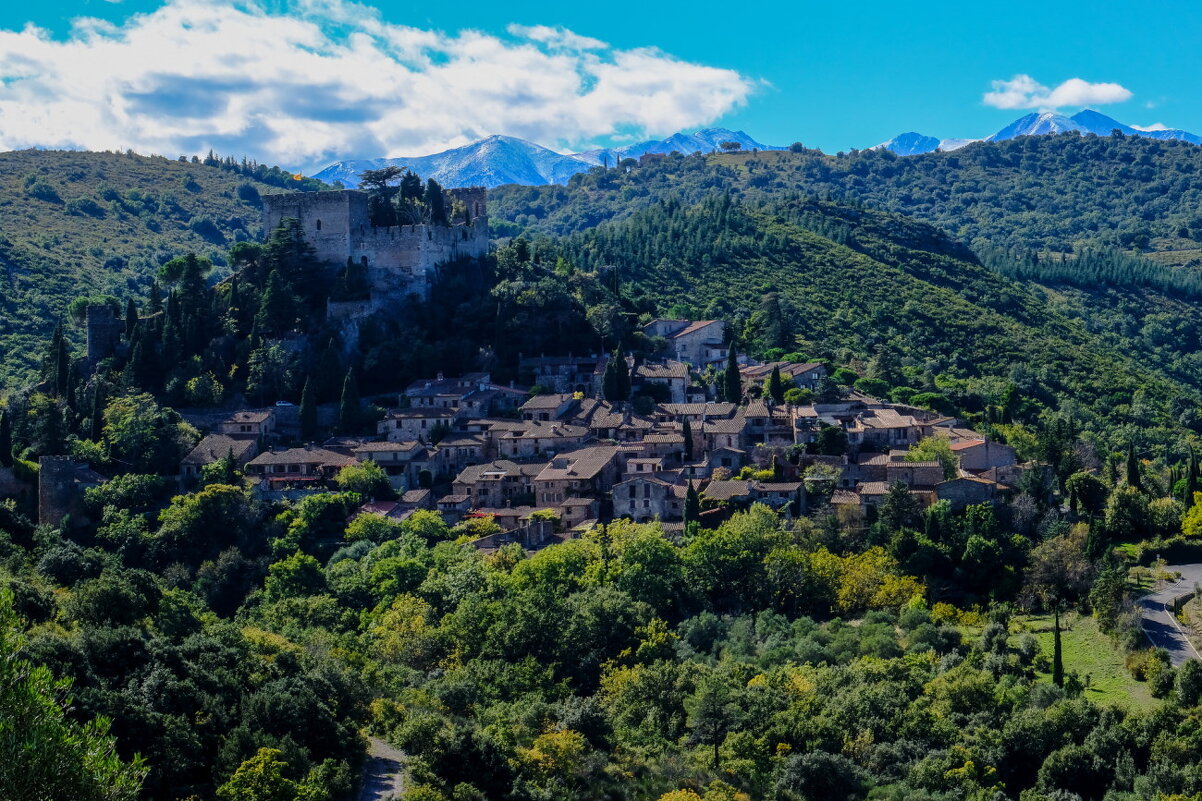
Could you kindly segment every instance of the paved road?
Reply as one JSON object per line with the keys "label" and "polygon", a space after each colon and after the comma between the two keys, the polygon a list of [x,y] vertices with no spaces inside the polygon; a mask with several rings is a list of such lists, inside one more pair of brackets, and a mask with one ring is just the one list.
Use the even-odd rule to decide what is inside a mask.
{"label": "paved road", "polygon": [[403,791],[404,756],[402,752],[383,741],[373,737],[369,739],[368,759],[365,765],[358,801],[387,801],[400,797]]}
{"label": "paved road", "polygon": [[1141,615],[1141,625],[1146,635],[1155,647],[1164,648],[1169,654],[1172,665],[1178,666],[1191,659],[1202,659],[1202,657],[1190,642],[1172,613],[1172,601],[1192,592],[1195,585],[1202,585],[1202,564],[1166,565],[1167,572],[1181,573],[1181,578],[1137,600]]}

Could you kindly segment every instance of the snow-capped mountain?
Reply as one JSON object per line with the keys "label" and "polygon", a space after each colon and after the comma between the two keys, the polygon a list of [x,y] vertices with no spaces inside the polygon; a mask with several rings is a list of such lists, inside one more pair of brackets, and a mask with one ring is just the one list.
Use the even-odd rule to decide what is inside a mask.
{"label": "snow-capped mountain", "polygon": [[393,165],[412,170],[420,176],[433,178],[446,187],[479,186],[491,187],[509,183],[532,185],[563,183],[572,175],[587,170],[590,165],[571,155],[561,154],[531,142],[514,137],[495,135],[465,146],[425,156],[368,159],[338,162],[323,169],[315,177],[328,183],[338,181],[348,187],[357,187],[361,171]]}
{"label": "snow-capped mountain", "polygon": [[465,146],[425,156],[350,160],[335,163],[318,172],[315,177],[328,183],[340,182],[347,187],[357,186],[361,171],[394,165],[409,169],[424,177],[432,177],[446,187],[477,186],[493,187],[504,184],[540,185],[563,183],[573,175],[603,164],[614,166],[623,158],[636,158],[647,153],[668,153],[676,151],[686,154],[716,150],[722,142],[737,141],[744,150],[780,149],[759,143],[743,132],[710,127],[692,134],[680,132],[663,140],[650,140],[620,148],[598,149],[575,154],[561,154],[537,144],[514,137],[495,135]]}
{"label": "snow-capped mountain", "polygon": [[925,153],[933,151],[940,147],[940,140],[914,132],[908,132],[900,134],[885,142],[875,146],[872,150],[883,149],[889,150],[899,155],[912,155]]}
{"label": "snow-capped mountain", "polygon": [[[1202,145],[1202,137],[1179,129],[1160,129],[1144,130],[1127,125],[1092,109],[1085,109],[1070,117],[1056,112],[1040,112],[1024,115],[982,141],[1003,141],[1022,136],[1056,134],[1070,132],[1108,136],[1117,130],[1126,135],[1165,140],[1180,140]],[[940,139],[911,132],[899,136],[875,147],[891,150],[900,155],[913,155],[935,151],[951,151],[980,140],[970,139]]]}

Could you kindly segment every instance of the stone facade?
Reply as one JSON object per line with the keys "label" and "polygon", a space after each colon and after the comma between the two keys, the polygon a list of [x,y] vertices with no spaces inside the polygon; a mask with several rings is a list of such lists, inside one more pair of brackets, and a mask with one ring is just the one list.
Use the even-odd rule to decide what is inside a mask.
{"label": "stone facade", "polygon": [[370,223],[367,193],[355,190],[270,194],[264,196],[263,224],[268,235],[289,217],[299,220],[307,242],[312,245],[319,260],[341,268],[350,260],[365,265],[372,298],[369,303],[338,304],[340,316],[359,316],[376,310],[389,300],[400,299],[412,294],[426,300],[441,265],[465,258],[478,258],[488,253],[489,241],[486,189],[478,188],[449,190],[447,209],[457,200],[470,212],[470,219],[460,218],[445,226],[423,224],[377,227]]}

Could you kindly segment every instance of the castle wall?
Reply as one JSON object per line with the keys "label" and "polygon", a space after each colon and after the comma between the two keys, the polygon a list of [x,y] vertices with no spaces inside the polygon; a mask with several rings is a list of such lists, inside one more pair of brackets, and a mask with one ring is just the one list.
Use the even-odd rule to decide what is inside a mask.
{"label": "castle wall", "polygon": [[[486,188],[470,188],[449,191],[448,210],[453,217],[451,226],[407,225],[376,228],[369,223],[367,193],[355,190],[341,190],[310,193],[269,194],[264,196],[264,227],[268,235],[287,217],[298,219],[319,260],[340,266],[350,259],[366,265],[374,310],[387,300],[398,300],[410,294],[426,299],[442,265],[464,258],[478,258],[488,254],[489,242]],[[469,225],[465,215],[452,213],[450,199],[463,203],[472,217]],[[334,312],[349,317],[358,316],[364,310],[340,305]]]}

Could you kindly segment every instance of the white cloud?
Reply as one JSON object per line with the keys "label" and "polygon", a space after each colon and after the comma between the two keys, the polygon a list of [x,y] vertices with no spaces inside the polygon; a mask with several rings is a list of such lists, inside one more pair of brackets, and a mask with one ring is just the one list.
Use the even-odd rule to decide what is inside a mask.
{"label": "white cloud", "polygon": [[620,49],[562,28],[513,25],[505,37],[470,30],[448,33],[384,22],[373,8],[344,0],[293,0],[289,13],[269,12],[251,0],[171,0],[152,13],[134,15],[119,26],[93,19],[79,19],[63,41],[31,25],[20,31],[0,31],[0,149],[43,147],[135,150],[169,155],[215,151],[310,169],[341,157],[415,155],[459,145],[492,133],[504,133],[562,148],[616,134],[660,135],[711,122],[746,101],[758,84],[735,71],[683,61],[654,48]]}
{"label": "white cloud", "polygon": [[1053,109],[1066,106],[1089,106],[1123,102],[1131,98],[1132,93],[1120,84],[1103,82],[1092,83],[1079,78],[1071,78],[1053,88],[1042,85],[1028,75],[1020,74],[1008,80],[996,80],[991,82],[992,90],[984,94],[983,102],[987,105],[1002,109]]}
{"label": "white cloud", "polygon": [[1168,126],[1161,122],[1157,122],[1147,126],[1133,125],[1129,127],[1142,131],[1149,132],[1170,130]]}

